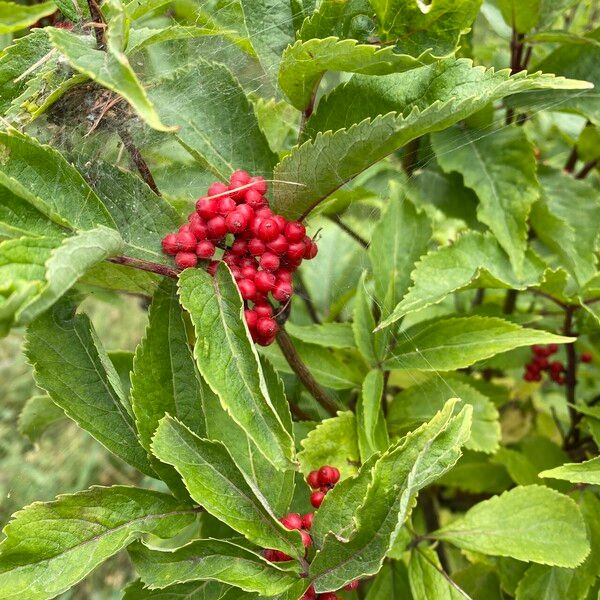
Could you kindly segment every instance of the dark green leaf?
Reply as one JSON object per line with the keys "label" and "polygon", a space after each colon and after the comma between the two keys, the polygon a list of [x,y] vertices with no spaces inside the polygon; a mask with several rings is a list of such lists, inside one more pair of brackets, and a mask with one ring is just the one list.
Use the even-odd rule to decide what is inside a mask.
{"label": "dark green leaf", "polygon": [[361,396],[359,397],[356,409],[356,416],[359,448],[362,462],[366,462],[372,455],[386,450],[389,445],[389,440],[387,428],[382,408],[384,385],[384,376],[380,370],[374,369],[368,373],[363,383]]}
{"label": "dark green leaf", "polygon": [[27,401],[22,410],[19,417],[19,431],[26,436],[32,441],[37,441],[48,428],[55,423],[65,419],[65,413],[47,396],[40,395],[34,396]]}

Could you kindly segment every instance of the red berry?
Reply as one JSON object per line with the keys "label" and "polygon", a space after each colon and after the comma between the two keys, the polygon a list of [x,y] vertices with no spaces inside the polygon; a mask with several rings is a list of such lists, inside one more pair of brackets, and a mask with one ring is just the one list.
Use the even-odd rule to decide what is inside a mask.
{"label": "red berry", "polygon": [[286,239],[291,243],[301,242],[306,234],[306,230],[303,224],[297,221],[292,222],[288,222],[285,227],[284,232]]}
{"label": "red berry", "polygon": [[534,360],[538,368],[543,370],[544,369],[548,368],[549,362],[547,357],[537,356],[536,356]]}
{"label": "red berry", "polygon": [[327,592],[319,595],[319,600],[339,600],[339,596],[336,593],[332,592]]}
{"label": "red berry", "polygon": [[321,491],[314,491],[310,496],[310,501],[312,506],[318,509],[321,505],[325,496],[325,493]]}
{"label": "red berry", "polygon": [[272,292],[273,296],[277,301],[282,302],[287,302],[291,297],[293,293],[292,285],[288,282],[282,281],[278,281],[275,286],[274,290]]}
{"label": "red berry", "polygon": [[277,551],[272,549],[264,549],[263,551],[263,555],[265,559],[271,562],[275,562],[276,555]]}
{"label": "red berry", "polygon": [[237,208],[237,204],[232,198],[228,196],[218,198],[218,211],[222,216],[226,216]]}
{"label": "red berry", "polygon": [[219,265],[219,261],[211,261],[208,266],[207,268],[207,272],[211,275],[215,276],[218,267]]}
{"label": "red berry", "polygon": [[240,169],[233,172],[230,178],[230,184],[235,183],[239,185],[244,185],[248,183],[250,179],[250,176],[248,172]]}
{"label": "red berry", "polygon": [[240,233],[245,230],[248,225],[248,219],[244,213],[240,211],[236,210],[227,215],[226,220],[226,226],[228,230],[232,233],[236,234]]}
{"label": "red berry", "polygon": [[277,238],[280,233],[279,225],[276,220],[268,217],[262,220],[258,228],[258,236],[262,241],[266,242],[270,242]]}
{"label": "red berry", "polygon": [[358,588],[360,583],[359,580],[355,580],[344,586],[344,590],[348,591],[352,591]]}
{"label": "red berry", "polygon": [[256,293],[256,287],[253,281],[250,279],[245,278],[238,282],[238,287],[243,299],[246,300],[252,300]]}
{"label": "red berry", "polygon": [[285,269],[279,269],[275,274],[278,279],[278,280],[282,281],[289,282],[291,283],[293,275],[292,272],[289,271]]}
{"label": "red berry", "polygon": [[534,376],[532,373],[528,372],[523,376],[524,381],[530,382],[534,381]]}
{"label": "red berry", "polygon": [[226,235],[228,230],[226,223],[225,218],[221,216],[216,216],[208,221],[207,225],[208,227],[208,234],[211,239],[220,239]]}
{"label": "red berry", "polygon": [[260,193],[253,189],[248,189],[245,194],[245,200],[247,205],[254,209],[259,209],[265,205],[265,199]]}
{"label": "red berry", "polygon": [[311,240],[310,245],[307,244],[305,252],[304,257],[306,260],[310,260],[316,257],[318,253],[318,247],[316,243],[312,241]]}
{"label": "red berry", "polygon": [[249,223],[254,219],[255,213],[253,209],[253,208],[246,204],[241,203],[237,206],[236,210],[246,215],[247,218]]}
{"label": "red berry", "polygon": [[178,230],[178,233],[184,233],[186,234],[191,233],[190,225],[188,224],[184,224],[180,226]]}
{"label": "red berry", "polygon": [[558,346],[558,345],[554,343],[547,345],[547,352],[549,355],[558,352],[559,347]]}
{"label": "red berry", "polygon": [[551,373],[555,373],[560,374],[563,370],[563,363],[559,361],[553,361],[549,366]]}
{"label": "red berry", "polygon": [[588,352],[585,352],[581,354],[580,358],[582,363],[591,363],[593,359],[592,354]]}
{"label": "red berry", "polygon": [[239,264],[241,268],[242,267],[251,266],[255,268],[255,270],[258,266],[258,263],[255,261],[257,260],[252,257],[246,256],[241,259]]}
{"label": "red berry", "polygon": [[319,474],[318,470],[314,470],[309,473],[309,474],[306,479],[307,482],[309,486],[313,489],[318,489],[320,485],[319,480]]}
{"label": "red berry", "polygon": [[274,275],[265,271],[257,272],[254,278],[254,282],[258,291],[265,293],[270,292],[273,288],[275,284],[276,280]]}
{"label": "red berry", "polygon": [[214,196],[220,194],[222,194],[228,191],[228,186],[223,183],[219,182],[214,182],[208,189],[208,193],[207,191],[208,196]]}
{"label": "red berry", "polygon": [[258,334],[261,338],[268,339],[273,337],[277,332],[278,327],[276,322],[273,318],[269,317],[262,317],[264,318],[259,318],[256,326],[256,330]]}
{"label": "red berry", "polygon": [[231,254],[238,256],[242,256],[247,253],[248,246],[248,242],[245,240],[239,238],[234,240],[230,249]]}
{"label": "red berry", "polygon": [[283,216],[278,214],[273,214],[273,219],[277,222],[281,232],[283,235],[283,233],[288,222],[287,221]]}
{"label": "red berry", "polygon": [[262,255],[266,250],[266,246],[264,242],[257,238],[252,238],[248,243],[248,250],[252,255],[257,256]]}
{"label": "red berry", "polygon": [[340,473],[338,469],[334,467],[330,466],[324,466],[319,469],[319,482],[321,486],[333,485],[339,481],[340,477]]}
{"label": "red berry", "polygon": [[302,539],[303,544],[306,549],[312,545],[312,539],[310,535],[306,531],[302,530],[300,530],[300,532]]}
{"label": "red berry", "polygon": [[206,197],[201,197],[196,203],[196,210],[200,217],[201,217],[205,220],[210,220],[218,215],[218,200]]}
{"label": "red berry", "polygon": [[249,183],[253,183],[252,189],[258,191],[262,196],[266,193],[268,187],[266,182],[263,177],[258,176],[256,177],[252,177],[249,179]]}
{"label": "red berry", "polygon": [[284,255],[288,249],[289,245],[284,235],[280,234],[272,241],[267,244],[267,247],[273,252],[278,255]]}
{"label": "red berry", "polygon": [[313,585],[311,585],[300,599],[301,600],[316,600],[317,596]]}
{"label": "red berry", "polygon": [[176,255],[175,259],[177,266],[182,269],[195,267],[197,264],[197,257],[194,253],[188,252],[180,252]]}
{"label": "red berry", "polygon": [[194,252],[197,242],[195,236],[190,232],[184,232],[186,231],[176,234],[176,241],[179,252]]}
{"label": "red berry", "polygon": [[271,252],[266,252],[262,254],[259,260],[260,266],[266,271],[273,272],[278,270],[280,266],[280,260],[277,255],[276,255]]}
{"label": "red berry", "polygon": [[198,241],[206,239],[208,234],[208,228],[206,224],[202,218],[197,213],[193,213],[190,218],[190,231]]}
{"label": "red berry", "polygon": [[546,350],[544,346],[538,345],[533,345],[531,348],[533,353],[537,355],[544,356],[545,356],[545,352]]}
{"label": "red berry", "polygon": [[271,305],[267,303],[256,303],[256,301],[253,309],[259,317],[271,317],[273,313],[273,309]]}
{"label": "red berry", "polygon": [[255,329],[257,321],[258,321],[258,317],[257,313],[253,310],[249,309],[245,309],[244,312],[244,317],[249,329],[251,330]]}
{"label": "red berry", "polygon": [[312,526],[314,518],[314,512],[310,512],[305,514],[302,516],[302,527],[307,530],[310,530]]}
{"label": "red berry", "polygon": [[254,281],[255,278],[257,274],[257,270],[255,266],[247,265],[240,268],[240,273],[241,271],[242,278],[247,279]]}
{"label": "red berry", "polygon": [[290,513],[279,520],[283,526],[290,530],[298,530],[302,528],[302,518],[299,514],[295,513]]}
{"label": "red berry", "polygon": [[306,251],[306,245],[302,242],[295,242],[289,244],[286,254],[286,257],[294,261],[301,260],[303,259]]}
{"label": "red berry", "polygon": [[273,562],[282,562],[291,561],[292,559],[291,557],[281,551],[275,550],[274,553],[273,558]]}
{"label": "red berry", "polygon": [[256,216],[262,219],[271,218],[274,216],[273,212],[268,206],[264,206],[255,211]]}
{"label": "red berry", "polygon": [[239,267],[235,266],[230,266],[230,269],[233,276],[236,281],[237,281],[243,278],[240,271]]}
{"label": "red berry", "polygon": [[177,253],[178,249],[177,237],[176,234],[168,234],[163,238],[162,243],[162,247],[165,253],[172,255],[174,255]]}
{"label": "red berry", "polygon": [[207,240],[203,240],[198,243],[196,247],[196,253],[198,257],[205,259],[209,259],[214,255],[215,251],[215,245],[211,241]]}
{"label": "red berry", "polygon": [[271,345],[274,341],[276,336],[274,334],[273,336],[266,338],[258,336],[257,337],[255,341],[260,345],[264,347]]}

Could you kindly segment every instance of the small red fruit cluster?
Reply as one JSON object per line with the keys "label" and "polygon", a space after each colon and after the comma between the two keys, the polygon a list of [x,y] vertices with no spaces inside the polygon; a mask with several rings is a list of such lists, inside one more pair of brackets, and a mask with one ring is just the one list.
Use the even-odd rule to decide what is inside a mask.
{"label": "small red fruit cluster", "polygon": [[214,259],[218,251],[221,255],[220,260],[227,263],[236,281],[245,304],[245,319],[254,341],[265,346],[274,341],[278,326],[273,316],[273,307],[269,300],[269,295],[280,304],[285,305],[293,294],[292,275],[304,259],[311,260],[319,252],[316,243],[307,236],[304,225],[296,221],[288,221],[282,216],[273,213],[265,196],[268,186],[263,177],[251,177],[246,171],[238,170],[232,174],[228,185],[216,181],[209,187],[207,195],[198,199],[195,211],[188,217],[188,223],[180,227],[177,233],[168,234],[161,242],[165,253],[175,256],[175,262],[181,269],[196,267],[200,259],[209,261],[207,269],[213,275],[219,263]]}
{"label": "small red fruit cluster", "polygon": [[546,371],[554,382],[560,385],[564,385],[566,381],[565,374],[565,365],[560,361],[549,361],[549,357],[558,351],[558,344],[550,344],[546,346],[538,345],[532,346],[533,359],[526,364],[523,379],[529,382],[537,382],[542,381],[542,372]]}
{"label": "small red fruit cluster", "polygon": [[[311,493],[311,503],[316,509],[320,506],[327,491],[333,488],[340,478],[340,473],[337,468],[330,466],[322,466],[319,470],[311,471],[307,478],[310,488],[319,490]],[[309,533],[313,523],[314,513],[310,512],[304,515],[296,513],[290,513],[279,519],[283,526],[290,530],[296,530],[300,532],[306,552],[312,544],[312,539]],[[313,586],[311,585],[300,600],[338,600],[339,596],[333,592],[322,593],[317,595]],[[264,549],[263,554],[266,559],[272,562],[280,562],[291,561],[292,557],[280,551],[273,549]],[[350,591],[358,587],[360,581],[356,580],[346,585],[344,589]],[[320,494],[317,502],[315,495]]]}

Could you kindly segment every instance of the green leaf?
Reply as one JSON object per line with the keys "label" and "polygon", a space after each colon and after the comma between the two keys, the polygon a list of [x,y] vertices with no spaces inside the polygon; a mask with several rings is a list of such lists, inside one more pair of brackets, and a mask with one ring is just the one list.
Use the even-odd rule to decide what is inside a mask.
{"label": "green leaf", "polygon": [[304,111],[310,106],[323,75],[328,71],[354,72],[369,75],[380,75],[401,72],[420,67],[435,60],[428,51],[417,57],[399,53],[395,47],[389,46],[385,47],[363,44],[351,39],[340,39],[336,37],[321,39],[299,40],[284,51],[279,69],[279,86],[298,110]]}
{"label": "green leaf", "polygon": [[428,307],[441,301],[451,293],[471,287],[479,287],[522,290],[537,284],[542,277],[544,264],[532,253],[527,253],[522,276],[517,277],[506,255],[492,236],[471,231],[461,236],[454,244],[441,247],[425,255],[416,265],[411,275],[414,284],[394,310],[391,316],[380,324],[380,328],[386,327],[407,314]]}
{"label": "green leaf", "polygon": [[349,7],[349,0],[322,0],[317,8],[311,15],[307,16],[297,34],[299,40],[307,41],[317,38],[325,38],[331,35],[337,34],[337,30],[343,25],[345,14]]}
{"label": "green leaf", "polygon": [[428,5],[420,4],[412,0],[369,0],[376,12],[379,20],[381,37],[387,41],[394,41],[400,49],[412,54],[417,54],[425,49],[432,49],[434,55],[439,57],[454,52],[461,34],[466,33],[474,20],[481,4],[480,0],[437,0]]}
{"label": "green leaf", "polygon": [[30,397],[24,406],[19,416],[19,429],[20,433],[26,436],[33,442],[37,441],[48,428],[55,423],[65,419],[65,413],[53,402],[49,396],[41,395]]}
{"label": "green leaf", "polygon": [[435,551],[429,547],[418,547],[411,552],[408,568],[408,575],[410,583],[410,589],[414,600],[427,600],[432,597],[438,600],[471,600],[470,596],[463,591],[457,584],[452,581],[448,575],[444,575]]}
{"label": "green leaf", "polygon": [[123,97],[131,106],[141,119],[153,128],[159,131],[171,131],[172,128],[164,125],[149,98],[146,91],[123,53],[110,46],[104,51],[95,49],[90,46],[92,38],[83,38],[63,29],[48,28],[48,34],[53,44],[66,58],[73,68],[101,85]]}
{"label": "green leaf", "polygon": [[79,280],[79,287],[86,285],[120,291],[132,294],[139,294],[148,296],[152,296],[162,279],[159,275],[122,265],[106,262],[97,265],[91,269]]}
{"label": "green leaf", "polygon": [[27,6],[10,2],[0,1],[0,34],[10,33],[24,29],[34,24],[39,20],[56,12],[57,8],[53,1],[44,2],[31,6]]}
{"label": "green leaf", "polygon": [[156,194],[138,176],[105,162],[80,159],[77,165],[80,171],[102,201],[115,223],[126,245],[125,255],[158,263],[172,265],[172,259],[164,254],[161,245],[162,238],[167,234],[178,229],[181,223],[181,217],[169,202]]}
{"label": "green leaf", "polygon": [[254,552],[233,543],[223,540],[204,539],[194,541],[179,549],[172,551],[151,550],[139,542],[131,545],[128,550],[135,568],[144,583],[152,589],[165,587],[172,584],[207,579],[213,579],[242,589],[248,592],[255,592],[263,596],[271,596],[281,593],[298,581],[298,578],[270,563]]}
{"label": "green leaf", "polygon": [[413,600],[410,589],[408,578],[408,574],[406,566],[402,561],[394,560],[383,564],[381,569],[374,579],[364,600],[377,600],[384,598],[387,600]]}
{"label": "green leaf", "polygon": [[398,192],[393,193],[386,210],[373,231],[369,248],[369,256],[371,261],[375,283],[375,293],[384,318],[388,316],[410,287],[410,274],[416,262],[426,251],[432,232],[429,219],[424,212],[417,211],[413,204]]}
{"label": "green leaf", "polygon": [[490,457],[478,452],[466,451],[455,467],[448,473],[438,480],[438,484],[473,493],[499,493],[513,486],[513,482],[506,470],[502,465],[490,462]]}
{"label": "green leaf", "polygon": [[53,250],[51,255],[45,264],[46,269],[44,286],[40,290],[39,294],[19,310],[17,317],[20,324],[28,323],[46,310],[73,287],[85,272],[95,265],[109,257],[119,254],[123,248],[123,241],[116,230],[100,226],[96,228],[82,232],[72,237],[65,238],[61,245]]}
{"label": "green leaf", "polygon": [[497,450],[500,438],[500,432],[499,414],[493,403],[484,395],[473,387],[462,381],[434,376],[421,383],[412,386],[402,391],[396,395],[388,410],[387,422],[391,436],[401,436],[430,419],[451,398],[460,398],[461,402],[457,406],[468,404],[473,407],[473,419],[470,438],[465,444],[466,448],[481,452],[492,453]]}
{"label": "green leaf", "polygon": [[309,572],[314,581],[317,592],[335,590],[355,579],[377,572],[414,504],[416,495],[421,488],[435,480],[454,465],[460,456],[460,447],[469,436],[470,418],[470,407],[465,407],[456,417],[452,417],[455,402],[450,402],[430,422],[408,436],[379,459],[372,471],[372,480],[363,503],[354,516],[356,531],[346,542],[331,534],[327,536],[323,548],[317,555],[311,565]]}
{"label": "green leaf", "polygon": [[[276,167],[274,177],[280,183],[275,183],[273,209],[289,219],[304,218],[324,199],[358,174],[416,137],[446,128],[476,112],[492,101],[524,90],[562,87],[584,89],[589,85],[585,83],[558,79],[548,75],[519,73],[510,77],[507,71],[484,70],[471,67],[471,61],[441,61],[441,66],[423,72],[424,67],[403,74],[374,77],[363,76],[364,89],[352,90],[347,86],[343,90],[340,112],[342,130],[327,123],[325,133],[317,132],[316,137],[294,148]],[[406,86],[403,99],[410,93],[421,92],[436,74],[451,88],[457,85],[459,76],[466,78],[468,82],[457,88],[454,97],[442,103],[436,96],[423,108],[415,105],[412,111],[405,115],[394,113],[398,102],[386,101],[387,108],[382,109],[377,102],[377,97],[390,98],[397,87]],[[330,115],[335,103],[323,103],[325,114]],[[386,92],[379,93],[375,87],[382,85]],[[353,93],[355,104],[348,106]],[[446,87],[443,97],[448,97]]]}
{"label": "green leaf", "polygon": [[[224,65],[199,60],[174,72],[154,83],[149,91],[150,97],[164,118],[180,127],[175,137],[193,156],[223,180],[227,180],[233,171],[241,168],[270,178],[276,158],[259,126],[252,106],[239,83]],[[176,103],[172,102],[174,94],[180,100]],[[213,145],[213,140],[219,140],[218,148]],[[213,85],[215,81],[219,82],[218,86]]]}
{"label": "green leaf", "polygon": [[25,201],[31,204],[55,223],[74,229],[91,229],[99,225],[115,229],[115,223],[102,203],[78,172],[59,152],[49,146],[39,144],[36,140],[12,130],[0,132],[0,183]]}
{"label": "green leaf", "polygon": [[185,39],[192,39],[198,37],[223,35],[235,33],[231,31],[223,29],[217,26],[213,27],[171,25],[163,28],[152,28],[142,27],[133,29],[130,31],[126,54],[131,55],[144,49],[154,44],[161,43],[172,40]]}
{"label": "green leaf", "polygon": [[[561,257],[563,265],[582,287],[596,274],[596,252],[599,234],[598,229],[595,225],[600,219],[600,206],[597,191],[593,185],[566,175],[556,170],[545,169],[541,170],[542,199],[533,206],[531,224],[536,234],[547,246]],[[567,200],[570,196],[578,199],[578,209],[574,210]]]}
{"label": "green leaf", "polygon": [[[32,504],[16,514],[4,531],[6,538],[0,545],[0,596],[26,600],[49,599],[65,591],[81,580],[97,566],[143,534],[151,534],[164,538],[171,537],[194,521],[196,511],[191,507],[182,505],[170,496],[153,491],[122,486],[107,487],[94,487],[86,491],[58,497],[54,502]],[[43,536],[40,530],[43,523]]]}
{"label": "green leaf", "polygon": [[526,33],[535,27],[539,21],[540,13],[540,0],[499,0],[498,5],[505,21],[519,33]]}
{"label": "green leaf", "polygon": [[404,331],[401,339],[394,348],[392,357],[388,359],[384,365],[384,369],[418,369],[427,371],[452,370],[467,367],[478,361],[515,348],[536,344],[567,343],[573,339],[538,330],[523,327],[499,318],[471,316],[472,317],[454,317],[439,319],[418,324]]}
{"label": "green leaf", "polygon": [[539,197],[539,187],[536,175],[537,166],[533,146],[522,127],[508,127],[491,133],[470,129],[453,128],[434,134],[431,138],[438,162],[446,172],[458,172],[463,175],[465,185],[475,191],[479,198],[477,213],[479,220],[488,226],[510,258],[516,272],[520,273],[524,262],[528,231],[527,220],[532,205]]}
{"label": "green leaf", "polygon": [[352,326],[356,345],[365,359],[373,366],[377,366],[384,357],[389,336],[390,330],[382,332],[373,333],[376,324],[372,309],[371,297],[367,291],[365,282],[367,273],[365,272],[361,278],[356,289],[354,301],[353,321]]}
{"label": "green leaf", "polygon": [[574,483],[584,483],[594,485],[600,485],[600,456],[580,463],[568,463],[553,469],[543,471],[538,475],[541,477],[565,480]]}
{"label": "green leaf", "polygon": [[583,561],[590,551],[585,525],[579,509],[572,499],[546,487],[532,485],[513,489],[503,494],[477,504],[461,517],[436,532],[435,537],[467,550],[495,556],[508,556],[521,560],[566,567],[576,567]]}
{"label": "green leaf", "polygon": [[85,19],[90,19],[90,14],[89,7],[86,0],[55,0],[55,2],[62,14],[65,18],[76,23]]}
{"label": "green leaf", "polygon": [[88,318],[84,315],[74,315],[75,307],[67,301],[63,300],[32,322],[28,329],[26,339],[26,354],[34,369],[34,374],[37,384],[48,392],[53,401],[72,419],[86,430],[109,450],[147,475],[155,476],[144,450],[138,441],[137,432],[123,393],[118,375],[100,343]]}
{"label": "green leaf", "polygon": [[319,468],[324,465],[331,465],[337,467],[340,471],[342,479],[356,473],[356,467],[359,463],[359,455],[355,416],[351,411],[338,412],[338,416],[327,419],[318,424],[301,443],[302,451],[298,453],[301,469],[305,476],[311,471]]}
{"label": "green leaf", "polygon": [[162,419],[154,437],[152,446],[154,454],[162,461],[174,466],[181,475],[192,498],[214,516],[245,536],[251,541],[262,547],[279,549],[292,556],[303,556],[304,550],[298,532],[287,530],[280,524],[258,489],[251,487],[225,447],[222,443],[199,438],[183,425],[169,416]]}
{"label": "green leaf", "polygon": [[452,577],[453,581],[459,586],[461,590],[473,598],[484,598],[487,600],[504,600],[505,597],[502,591],[500,578],[494,567],[481,563],[474,563],[458,571],[453,572]]}
{"label": "green leaf", "polygon": [[139,580],[128,585],[124,591],[123,600],[218,600],[256,600],[256,595],[242,592],[239,588],[234,588],[216,581],[203,581],[180,584],[169,586],[161,590],[150,590],[146,588],[142,582]]}
{"label": "green leaf", "polygon": [[362,393],[359,397],[356,409],[356,416],[359,448],[362,462],[366,462],[372,455],[386,450],[389,445],[389,440],[387,428],[382,408],[384,385],[383,373],[379,370],[375,369],[369,372],[363,383]]}
{"label": "green leaf", "polygon": [[300,326],[289,322],[286,325],[286,331],[293,337],[307,343],[334,348],[355,348],[355,342],[351,323],[326,323]]}
{"label": "green leaf", "polygon": [[[270,78],[275,79],[278,71],[282,53],[286,47],[294,42],[295,38],[294,21],[290,1],[276,2],[269,0],[240,0],[247,32],[253,47],[266,74]],[[271,24],[265,27],[267,23]]]}
{"label": "green leaf", "polygon": [[270,399],[255,347],[250,338],[243,316],[243,303],[237,286],[229,270],[222,264],[214,277],[199,269],[184,271],[179,280],[181,304],[190,314],[197,336],[194,353],[198,367],[204,379],[220,398],[222,406],[255,443],[260,452],[276,466],[286,468],[290,466],[294,451],[292,438],[282,423]]}

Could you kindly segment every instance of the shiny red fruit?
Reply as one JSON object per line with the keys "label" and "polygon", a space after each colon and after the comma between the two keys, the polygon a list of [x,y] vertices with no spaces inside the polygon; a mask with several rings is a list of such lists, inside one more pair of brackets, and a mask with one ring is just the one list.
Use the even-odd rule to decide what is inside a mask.
{"label": "shiny red fruit", "polygon": [[276,280],[274,275],[265,271],[257,272],[254,278],[254,282],[258,291],[265,293],[270,292],[273,288],[275,284]]}
{"label": "shiny red fruit", "polygon": [[582,363],[591,363],[593,359],[592,354],[587,352],[585,352],[581,354],[580,358]]}
{"label": "shiny red fruit", "polygon": [[309,473],[309,474],[306,479],[307,482],[309,486],[313,489],[317,489],[320,487],[319,478],[319,474],[318,470],[314,470]]}
{"label": "shiny red fruit", "polygon": [[322,503],[325,496],[325,493],[321,491],[314,491],[310,496],[310,502],[313,507],[318,508],[320,507]]}
{"label": "shiny red fruit", "polygon": [[278,270],[280,266],[280,260],[277,255],[271,252],[266,252],[261,255],[259,262],[262,269],[269,272],[274,272]]}
{"label": "shiny red fruit", "polygon": [[197,242],[195,236],[190,232],[184,232],[186,231],[176,234],[176,239],[177,247],[180,252],[194,252]]}
{"label": "shiny red fruit", "polygon": [[303,544],[306,549],[312,545],[312,539],[310,535],[306,531],[302,530],[300,530],[300,532],[302,539]]}
{"label": "shiny red fruit", "polygon": [[272,293],[273,297],[278,301],[283,303],[288,301],[291,297],[293,293],[292,285],[288,282],[282,281],[278,281]]}
{"label": "shiny red fruit", "polygon": [[245,214],[240,211],[236,210],[227,215],[226,219],[225,219],[227,230],[232,233],[236,234],[240,233],[245,230],[248,225],[248,219]]}
{"label": "shiny red fruit", "polygon": [[214,244],[208,240],[203,240],[198,243],[196,247],[196,252],[197,256],[203,259],[207,259],[211,258],[214,254],[216,249]]}
{"label": "shiny red fruit", "polygon": [[263,195],[267,192],[268,186],[266,182],[263,177],[257,176],[249,178],[249,183],[253,183],[252,189],[256,190],[258,192]]}
{"label": "shiny red fruit", "polygon": [[306,260],[310,260],[316,257],[318,253],[318,247],[316,243],[312,241],[311,240],[310,245],[306,246],[304,257]]}
{"label": "shiny red fruit", "polygon": [[355,580],[344,586],[344,590],[348,591],[352,591],[358,588],[360,583],[359,580]]}
{"label": "shiny red fruit", "polygon": [[258,228],[258,236],[263,242],[267,243],[272,241],[278,237],[280,233],[280,229],[275,219],[271,218],[264,218],[261,222]]}
{"label": "shiny red fruit", "polygon": [[306,234],[306,230],[304,226],[298,220],[293,222],[288,222],[285,227],[284,234],[290,243],[301,242]]}
{"label": "shiny red fruit", "polygon": [[162,241],[162,247],[165,253],[172,255],[176,254],[178,250],[178,247],[176,234],[168,234]]}
{"label": "shiny red fruit", "polygon": [[255,296],[257,290],[255,285],[253,281],[249,279],[243,279],[238,282],[238,287],[242,296],[243,300],[252,300]]}
{"label": "shiny red fruit", "polygon": [[289,243],[287,251],[285,256],[293,261],[303,260],[306,250],[306,245],[303,241],[299,242]]}
{"label": "shiny red fruit", "polygon": [[311,585],[300,599],[301,600],[316,600],[317,596],[313,585]]}
{"label": "shiny red fruit", "polygon": [[253,310],[256,312],[259,317],[271,317],[273,314],[273,310],[272,306],[268,303],[255,303]]}
{"label": "shiny red fruit", "polygon": [[257,333],[261,338],[268,339],[272,338],[277,332],[278,327],[276,322],[273,318],[269,317],[262,317],[264,318],[259,318],[257,323],[256,328]]}
{"label": "shiny red fruit", "polygon": [[254,310],[250,309],[245,309],[244,312],[244,317],[249,329],[251,330],[255,329],[257,321],[258,321],[258,316],[256,312]]}
{"label": "shiny red fruit", "polygon": [[248,241],[248,250],[251,254],[255,256],[259,256],[263,254],[266,250],[266,246],[264,242],[257,238],[253,238]]}
{"label": "shiny red fruit", "polygon": [[272,241],[267,244],[267,248],[274,253],[278,255],[283,255],[287,252],[289,245],[287,240],[284,235],[280,234]]}
{"label": "shiny red fruit", "polygon": [[319,600],[339,600],[339,596],[336,593],[332,592],[325,592],[327,593],[323,593],[318,596]]}
{"label": "shiny red fruit", "polygon": [[298,530],[302,528],[302,518],[299,514],[295,513],[290,513],[280,519],[283,526],[290,530]]}
{"label": "shiny red fruit", "polygon": [[215,182],[209,187],[207,192],[208,196],[214,196],[220,194],[222,194],[228,191],[228,186],[221,182]]}
{"label": "shiny red fruit", "polygon": [[242,256],[246,254],[248,247],[248,242],[245,240],[239,238],[234,240],[230,249],[230,253],[236,256]]}
{"label": "shiny red fruit", "polygon": [[226,235],[228,231],[225,218],[221,216],[216,216],[208,221],[207,225],[208,229],[208,234],[209,238],[214,239],[220,239]]}
{"label": "shiny red fruit", "polygon": [[237,205],[233,198],[229,196],[224,196],[217,199],[218,205],[218,211],[222,216],[226,216],[237,208]]}
{"label": "shiny red fruit", "polygon": [[178,267],[182,269],[195,267],[197,264],[197,258],[196,254],[189,252],[180,252],[175,256],[175,260]]}
{"label": "shiny red fruit", "polygon": [[311,530],[313,522],[314,518],[314,512],[310,512],[305,514],[302,517],[302,527],[307,530]]}
{"label": "shiny red fruit", "polygon": [[265,199],[260,193],[253,189],[250,189],[245,192],[245,201],[247,205],[254,209],[258,209],[265,206]]}
{"label": "shiny red fruit", "polygon": [[193,234],[197,241],[200,241],[206,239],[208,234],[208,228],[206,223],[198,213],[194,212],[190,217],[190,222],[189,226],[190,232]]}
{"label": "shiny red fruit", "polygon": [[206,197],[201,197],[196,203],[196,210],[200,217],[207,221],[217,216],[218,214],[218,200]]}
{"label": "shiny red fruit", "polygon": [[340,473],[338,469],[334,467],[330,466],[324,466],[319,469],[319,482],[321,486],[334,485],[339,481],[340,477]]}

